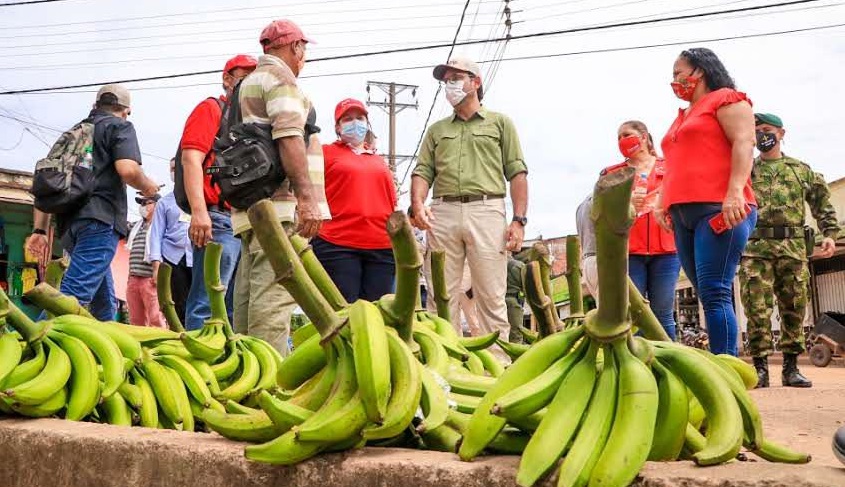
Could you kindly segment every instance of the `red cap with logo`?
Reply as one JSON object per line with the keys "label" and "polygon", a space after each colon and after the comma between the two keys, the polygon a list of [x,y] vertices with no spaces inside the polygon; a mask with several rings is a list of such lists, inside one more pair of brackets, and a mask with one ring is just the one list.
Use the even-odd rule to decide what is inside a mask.
{"label": "red cap with logo", "polygon": [[239,54],[228,60],[225,65],[223,72],[228,73],[237,68],[250,69],[254,69],[257,65],[257,61],[254,57],[247,55],[243,54]]}
{"label": "red cap with logo", "polygon": [[337,123],[342,116],[348,111],[353,108],[358,109],[368,116],[368,111],[365,106],[361,101],[351,98],[347,98],[338,103],[335,110],[335,122]]}
{"label": "red cap with logo", "polygon": [[265,52],[269,49],[299,41],[304,41],[312,44],[314,41],[304,35],[301,29],[293,22],[289,20],[283,19],[274,21],[264,28],[260,36],[260,42],[263,47]]}

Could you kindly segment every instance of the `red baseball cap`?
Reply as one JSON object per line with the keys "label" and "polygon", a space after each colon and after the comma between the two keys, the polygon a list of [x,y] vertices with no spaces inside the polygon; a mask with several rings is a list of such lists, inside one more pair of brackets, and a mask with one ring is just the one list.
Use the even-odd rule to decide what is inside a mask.
{"label": "red baseball cap", "polygon": [[257,65],[257,61],[254,57],[247,55],[243,54],[239,54],[228,60],[225,65],[223,72],[228,73],[237,68],[250,69],[254,69]]}
{"label": "red baseball cap", "polygon": [[302,31],[294,22],[284,19],[273,21],[262,30],[259,40],[265,51],[268,49],[292,43],[298,41],[304,41],[310,43],[315,42],[304,35]]}
{"label": "red baseball cap", "polygon": [[351,98],[347,98],[338,103],[335,110],[335,122],[336,124],[344,114],[351,109],[356,108],[362,111],[366,115],[368,116],[368,111],[365,106],[361,101]]}

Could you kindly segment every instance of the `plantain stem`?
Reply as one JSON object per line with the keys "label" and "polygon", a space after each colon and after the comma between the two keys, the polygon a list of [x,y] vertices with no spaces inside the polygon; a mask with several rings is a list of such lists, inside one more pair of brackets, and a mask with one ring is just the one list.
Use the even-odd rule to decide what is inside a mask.
{"label": "plantain stem", "polygon": [[55,316],[68,315],[77,315],[89,318],[94,318],[86,308],[81,305],[75,297],[63,294],[58,290],[45,282],[41,282],[23,295],[36,306]]}
{"label": "plantain stem", "polygon": [[223,328],[227,337],[232,337],[234,334],[228,319],[228,315],[225,302],[226,288],[222,283],[220,279],[220,265],[223,249],[221,244],[214,242],[209,242],[205,249],[203,267],[204,265],[204,283],[209,300],[211,313],[210,320],[219,322],[224,324]]}
{"label": "plantain stem", "polygon": [[431,275],[432,295],[429,299],[435,299],[437,315],[446,320],[451,322],[449,304],[451,299],[445,279],[445,259],[446,257],[445,250],[439,249],[432,249],[430,253],[431,265]]}
{"label": "plantain stem", "polygon": [[247,212],[252,228],[274,271],[278,282],[285,287],[317,329],[324,341],[333,337],[347,322],[337,315],[307,273],[282,226],[279,218],[271,201],[265,199],[253,205]]}
{"label": "plantain stem", "polygon": [[304,238],[298,235],[292,235],[290,238],[291,244],[299,257],[307,273],[334,311],[338,311],[349,306],[349,304],[327,272],[317,258],[309,242]]}
{"label": "plantain stem", "polygon": [[528,302],[537,323],[537,327],[540,338],[548,336],[554,333],[558,330],[557,322],[558,322],[556,311],[552,298],[546,295],[542,280],[542,270],[540,261],[535,260],[527,263],[523,271],[523,279],[525,290],[526,301]]}
{"label": "plantain stem", "polygon": [[21,334],[24,339],[29,343],[33,343],[38,341],[45,337],[49,328],[48,322],[44,321],[35,323],[22,311],[10,301],[8,297],[2,289],[0,289],[0,316],[5,319],[6,324],[10,325]]}
{"label": "plantain stem", "polygon": [[581,281],[580,254],[581,255],[580,241],[577,235],[570,235],[566,237],[566,277],[570,301],[570,317],[576,318],[577,317],[582,318],[584,314]]}
{"label": "plantain stem", "polygon": [[157,287],[157,296],[160,308],[171,330],[177,332],[181,332],[185,331],[175,307],[175,303],[172,296],[171,282],[172,268],[168,263],[161,263],[158,272],[156,285]]}
{"label": "plantain stem", "polygon": [[599,288],[600,301],[598,310],[586,320],[591,335],[601,339],[610,339],[621,336],[629,331],[631,325],[628,319],[628,308],[629,302],[627,285],[628,245],[628,234],[633,221],[633,214],[630,204],[631,192],[635,170],[629,166],[616,171],[602,175],[595,187],[591,217],[595,223]]}
{"label": "plantain stem", "polygon": [[387,231],[391,241],[395,262],[396,271],[395,294],[392,299],[382,303],[390,308],[386,310],[392,321],[391,325],[396,328],[401,338],[410,344],[412,340],[412,327],[414,320],[414,312],[420,295],[419,286],[419,278],[422,261],[417,249],[417,245],[410,222],[403,212],[398,211],[391,214],[387,222]]}
{"label": "plantain stem", "polygon": [[45,277],[44,282],[45,282],[56,289],[59,289],[65,272],[69,264],[68,260],[64,258],[55,259],[48,262],[45,269]]}

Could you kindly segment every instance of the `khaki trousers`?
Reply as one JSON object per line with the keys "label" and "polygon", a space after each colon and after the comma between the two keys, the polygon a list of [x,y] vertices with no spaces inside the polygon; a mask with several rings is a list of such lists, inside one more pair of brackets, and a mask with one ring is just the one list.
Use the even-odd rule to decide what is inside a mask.
{"label": "khaki trousers", "polygon": [[291,317],[296,303],[284,287],[276,282],[275,274],[265,254],[252,230],[247,230],[239,235],[241,239],[241,254],[235,282],[234,299],[234,327],[236,332],[256,337],[267,341],[285,357],[289,352],[288,343]]}
{"label": "khaki trousers", "polygon": [[446,253],[445,278],[450,296],[450,312],[453,325],[460,334],[461,302],[466,290],[463,283],[465,261],[471,273],[471,285],[480,331],[485,334],[499,331],[501,339],[506,340],[510,334],[505,301],[507,257],[505,250],[505,236],[506,228],[504,199],[500,198],[467,203],[447,202],[437,199],[430,206],[435,219],[429,233],[428,246],[444,249]]}
{"label": "khaki trousers", "polygon": [[599,300],[598,287],[597,260],[595,255],[584,257],[581,263],[582,271],[582,280],[586,285],[590,293],[598,305]]}

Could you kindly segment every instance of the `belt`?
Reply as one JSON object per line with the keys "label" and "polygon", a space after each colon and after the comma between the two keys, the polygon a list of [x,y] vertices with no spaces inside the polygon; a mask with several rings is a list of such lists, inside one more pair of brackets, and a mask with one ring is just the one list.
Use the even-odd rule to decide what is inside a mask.
{"label": "belt", "polygon": [[796,237],[803,237],[804,227],[792,227],[782,226],[780,227],[760,227],[756,228],[749,238],[752,239],[786,239]]}
{"label": "belt", "polygon": [[215,212],[222,213],[226,213],[226,214],[230,213],[230,210],[220,205],[207,205],[207,208],[209,212],[213,211]]}
{"label": "belt", "polygon": [[596,253],[594,252],[587,252],[582,255],[582,260],[587,258],[596,256]]}
{"label": "belt", "polygon": [[493,199],[500,199],[504,198],[504,195],[467,195],[463,196],[445,196],[435,199],[439,199],[444,202],[454,202],[467,203],[486,200]]}

